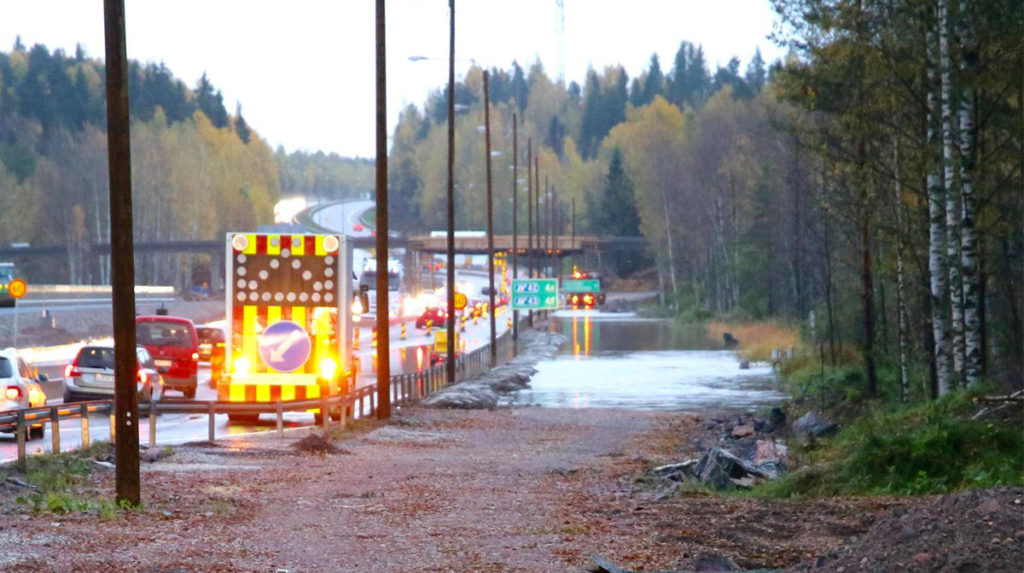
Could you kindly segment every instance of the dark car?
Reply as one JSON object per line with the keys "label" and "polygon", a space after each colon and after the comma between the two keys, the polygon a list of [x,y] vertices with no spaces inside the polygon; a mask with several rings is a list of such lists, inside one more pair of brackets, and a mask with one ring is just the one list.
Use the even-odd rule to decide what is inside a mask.
{"label": "dark car", "polygon": [[416,328],[425,328],[428,320],[431,321],[432,326],[443,326],[447,318],[447,314],[442,307],[432,307],[425,310],[416,320]]}
{"label": "dark car", "polygon": [[214,389],[222,376],[225,362],[225,334],[223,328],[212,326],[205,325],[196,327],[199,344],[198,349],[199,361],[209,361],[211,374],[209,385]]}
{"label": "dark car", "polygon": [[198,338],[194,324],[190,319],[177,317],[157,315],[159,316],[140,316],[136,318],[137,336],[137,343],[147,349],[152,356],[158,371],[162,375],[166,389],[180,390],[187,399],[194,399],[197,391],[198,369]]}

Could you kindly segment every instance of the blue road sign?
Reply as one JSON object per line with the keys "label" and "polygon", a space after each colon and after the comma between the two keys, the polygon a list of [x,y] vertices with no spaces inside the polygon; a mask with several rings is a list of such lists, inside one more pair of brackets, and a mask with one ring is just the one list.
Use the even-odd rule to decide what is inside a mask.
{"label": "blue road sign", "polygon": [[308,334],[302,326],[294,322],[282,320],[267,327],[258,339],[258,349],[261,357],[267,366],[281,372],[291,372],[303,366],[308,359],[311,351],[311,342]]}

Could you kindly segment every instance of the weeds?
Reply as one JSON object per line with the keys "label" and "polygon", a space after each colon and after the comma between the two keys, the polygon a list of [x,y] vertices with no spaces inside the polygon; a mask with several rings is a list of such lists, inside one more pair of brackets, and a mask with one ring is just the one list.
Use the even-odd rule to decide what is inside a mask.
{"label": "weeds", "polygon": [[971,420],[968,415],[977,409],[977,393],[962,392],[949,395],[938,401],[885,408],[876,408],[844,428],[820,449],[809,454],[813,465],[760,488],[762,494],[775,497],[849,495],[854,494],[905,494],[914,495],[953,492],[973,487],[1024,486],[1024,436],[1015,424],[991,420]]}
{"label": "weeds", "polygon": [[[88,448],[54,454],[41,455],[29,457],[26,461],[25,482],[36,489],[32,493],[17,497],[16,501],[35,513],[46,513],[61,514],[87,512],[97,513],[103,520],[114,520],[119,509],[129,509],[131,505],[124,502],[120,504],[109,498],[83,496],[81,492],[95,468],[94,460],[108,457],[112,446],[106,442],[97,442]],[[5,473],[0,473],[0,479],[6,478]]]}
{"label": "weeds", "polygon": [[718,321],[707,323],[708,336],[715,341],[721,342],[725,333],[729,333],[738,340],[740,352],[745,359],[753,361],[767,361],[771,360],[773,350],[779,349],[783,350],[797,347],[799,342],[799,329],[795,326],[773,323],[760,322],[756,323],[730,323]]}

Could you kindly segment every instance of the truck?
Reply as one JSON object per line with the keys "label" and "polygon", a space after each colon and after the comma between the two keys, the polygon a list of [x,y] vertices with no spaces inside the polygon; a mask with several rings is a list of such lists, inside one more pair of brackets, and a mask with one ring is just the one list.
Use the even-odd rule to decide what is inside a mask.
{"label": "truck", "polygon": [[[266,403],[313,400],[349,391],[354,386],[352,347],[351,282],[352,247],[344,236],[335,234],[286,234],[230,232],[226,236],[225,301],[225,364],[220,379],[216,384],[218,400],[239,403]],[[251,421],[252,416],[230,415],[234,421]],[[313,408],[318,424],[325,413]]]}

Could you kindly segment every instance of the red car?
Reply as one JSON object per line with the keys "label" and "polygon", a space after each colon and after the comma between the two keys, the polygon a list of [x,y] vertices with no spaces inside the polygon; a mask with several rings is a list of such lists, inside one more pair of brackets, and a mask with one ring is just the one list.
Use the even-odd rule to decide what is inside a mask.
{"label": "red car", "polygon": [[433,327],[441,327],[446,324],[447,314],[442,307],[433,307],[425,310],[416,320],[416,328],[425,328],[428,320],[431,321]]}
{"label": "red car", "polygon": [[192,321],[186,318],[159,315],[157,316],[140,316],[136,318],[137,344],[147,349],[153,358],[157,370],[163,377],[166,389],[180,390],[187,399],[194,399],[196,395],[199,353],[199,343],[196,329]]}

